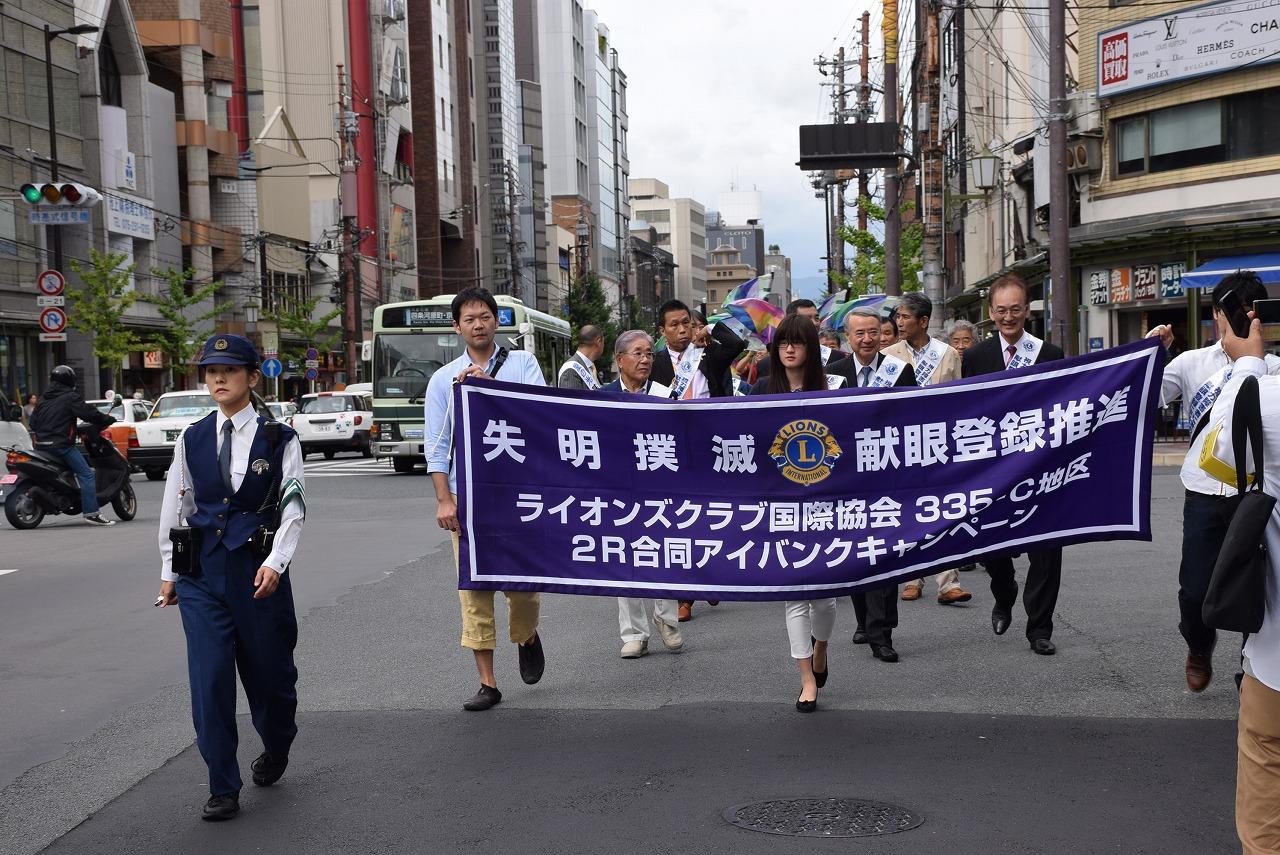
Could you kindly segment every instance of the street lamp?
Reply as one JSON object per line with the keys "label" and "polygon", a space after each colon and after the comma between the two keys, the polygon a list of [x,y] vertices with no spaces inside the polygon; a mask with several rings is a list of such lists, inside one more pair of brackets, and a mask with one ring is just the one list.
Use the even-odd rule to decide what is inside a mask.
{"label": "street lamp", "polygon": [[985,192],[989,192],[996,187],[1001,165],[1001,160],[998,155],[992,153],[988,147],[984,146],[983,150],[971,160],[973,181],[974,185]]}

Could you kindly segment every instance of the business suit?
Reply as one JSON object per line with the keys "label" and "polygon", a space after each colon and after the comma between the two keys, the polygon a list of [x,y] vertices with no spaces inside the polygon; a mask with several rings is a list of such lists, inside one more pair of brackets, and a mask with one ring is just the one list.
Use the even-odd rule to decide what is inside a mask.
{"label": "business suit", "polygon": [[[824,368],[825,373],[844,377],[846,381],[844,388],[853,388],[861,385],[859,375],[862,365],[853,354],[844,358],[833,361]],[[909,362],[896,381],[893,387],[913,387],[917,385],[913,368]],[[873,378],[880,367],[884,355],[878,352],[870,366],[873,370],[872,374]]]}
{"label": "business suit", "polygon": [[[568,361],[561,368],[558,374],[556,383],[557,387],[562,388],[585,390],[590,389],[579,373],[572,368]],[[579,350],[571,358],[570,362],[575,361],[588,371],[587,372],[599,382],[598,372],[594,364]]]}
{"label": "business suit", "polygon": [[[1052,618],[1059,592],[1062,560],[1062,548],[1027,552],[1030,563],[1023,600],[1027,616],[1026,638],[1033,643],[1038,639],[1050,640],[1053,628]],[[967,378],[1005,371],[1007,342],[998,334],[966,350],[963,356],[963,376]],[[991,590],[996,602],[996,609],[1009,616],[1017,599],[1018,588],[1011,556],[986,559],[982,562],[991,579]],[[1044,342],[1034,364],[1040,364],[1065,358],[1063,351],[1055,345]],[[993,625],[998,616],[993,610]]]}
{"label": "business suit", "polygon": [[[733,392],[731,387],[726,388],[727,373],[734,361],[746,347],[746,342],[738,336],[725,324],[715,324],[711,329],[711,337],[697,368],[705,379],[710,398],[731,396]],[[674,367],[668,351],[656,352],[650,380],[672,388],[675,378]]]}

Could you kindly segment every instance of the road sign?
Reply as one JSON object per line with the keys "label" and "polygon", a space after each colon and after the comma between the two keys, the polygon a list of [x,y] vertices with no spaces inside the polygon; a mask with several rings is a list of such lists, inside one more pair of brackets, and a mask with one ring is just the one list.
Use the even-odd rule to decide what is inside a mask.
{"label": "road sign", "polygon": [[262,356],[264,360],[267,359],[278,359],[278,352],[273,349],[264,349]]}
{"label": "road sign", "polygon": [[318,359],[307,359],[305,362],[305,367],[309,369],[317,369],[321,366]]}
{"label": "road sign", "polygon": [[54,296],[63,294],[65,286],[65,278],[58,270],[45,270],[38,274],[36,283],[38,289],[43,295]]}
{"label": "road sign", "polygon": [[29,224],[36,225],[63,225],[86,224],[91,223],[90,211],[85,209],[63,208],[51,208],[49,209],[34,209],[29,212]]}
{"label": "road sign", "polygon": [[282,363],[277,358],[268,358],[263,361],[261,368],[263,375],[269,378],[279,377],[282,372]]}
{"label": "road sign", "polygon": [[318,370],[314,368],[307,368],[305,372],[305,378],[308,380],[316,380],[318,377]]}
{"label": "road sign", "polygon": [[37,307],[43,308],[46,307],[60,307],[65,306],[66,300],[65,296],[60,295],[56,296],[50,296],[42,294],[37,296]]}
{"label": "road sign", "polygon": [[42,331],[48,333],[61,333],[65,329],[66,323],[66,314],[63,309],[56,307],[50,307],[45,309],[41,312],[39,322]]}
{"label": "road sign", "polygon": [[39,334],[39,340],[43,342],[63,342],[67,341],[67,335],[65,332],[59,333],[45,333],[43,332]]}
{"label": "road sign", "polygon": [[318,360],[319,356],[319,352],[316,348],[312,347],[307,350],[305,355],[307,360],[310,361]]}

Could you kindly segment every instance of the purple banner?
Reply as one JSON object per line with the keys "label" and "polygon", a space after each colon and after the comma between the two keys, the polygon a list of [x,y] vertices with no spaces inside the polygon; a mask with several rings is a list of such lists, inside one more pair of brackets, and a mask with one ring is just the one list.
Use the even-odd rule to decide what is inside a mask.
{"label": "purple banner", "polygon": [[460,523],[459,588],[551,591],[560,593],[695,599],[781,600],[832,596],[993,555],[1081,542],[1119,539],[1150,540],[1149,503],[1153,422],[1164,355],[1154,338],[1087,356],[921,389],[858,389],[834,392],[681,402],[647,396],[576,392],[472,379],[454,388]]}

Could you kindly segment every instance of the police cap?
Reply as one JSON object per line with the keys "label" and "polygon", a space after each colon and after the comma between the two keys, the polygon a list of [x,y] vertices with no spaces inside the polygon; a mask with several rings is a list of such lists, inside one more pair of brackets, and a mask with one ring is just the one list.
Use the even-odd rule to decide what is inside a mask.
{"label": "police cap", "polygon": [[259,359],[256,349],[250,340],[242,336],[228,333],[219,333],[210,337],[205,344],[201,358],[198,364],[201,367],[212,365],[242,365],[251,368],[258,368]]}

